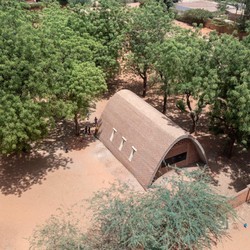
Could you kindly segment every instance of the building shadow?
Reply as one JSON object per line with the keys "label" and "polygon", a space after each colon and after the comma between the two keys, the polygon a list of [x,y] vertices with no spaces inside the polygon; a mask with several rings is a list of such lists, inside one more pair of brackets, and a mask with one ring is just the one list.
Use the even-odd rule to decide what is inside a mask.
{"label": "building shadow", "polygon": [[228,189],[233,189],[238,192],[245,188],[250,182],[250,150],[246,151],[242,151],[242,147],[239,145],[235,145],[233,150],[233,154],[231,158],[229,158],[224,154],[224,150],[226,142],[226,137],[221,135],[214,135],[211,133],[206,133],[200,132],[197,136],[197,138],[203,147],[207,155],[208,161],[208,165],[212,176],[217,176],[223,173],[229,176],[231,181],[229,184]]}

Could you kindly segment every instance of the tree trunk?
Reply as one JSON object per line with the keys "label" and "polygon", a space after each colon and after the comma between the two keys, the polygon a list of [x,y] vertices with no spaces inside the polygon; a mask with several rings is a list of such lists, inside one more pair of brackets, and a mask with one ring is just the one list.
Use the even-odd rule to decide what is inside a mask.
{"label": "tree trunk", "polygon": [[194,133],[196,134],[197,123],[199,119],[199,118],[198,114],[192,111],[190,113],[190,117],[192,121],[192,125],[190,129],[190,134]]}
{"label": "tree trunk", "polygon": [[224,150],[224,154],[229,158],[231,158],[233,151],[233,147],[236,139],[234,138],[236,137],[230,137],[230,139],[228,143],[227,143],[225,148]]}
{"label": "tree trunk", "polygon": [[143,84],[143,92],[142,96],[145,97],[147,92],[147,75],[144,71]]}
{"label": "tree trunk", "polygon": [[190,99],[190,94],[188,93],[186,93],[186,102],[188,107],[190,111],[192,111],[191,102],[190,104],[190,100],[189,97]]}
{"label": "tree trunk", "polygon": [[244,12],[246,20],[249,20],[250,18],[250,1],[248,0],[246,0],[245,3],[245,14]]}
{"label": "tree trunk", "polygon": [[163,107],[163,114],[166,114],[167,106],[167,92],[165,89],[164,94]]}
{"label": "tree trunk", "polygon": [[75,125],[75,135],[78,136],[80,135],[80,127],[78,117],[78,113],[75,113],[74,119]]}
{"label": "tree trunk", "polygon": [[191,106],[190,99],[190,93],[186,93],[186,103],[188,108],[190,112],[190,117],[192,121],[192,125],[190,129],[190,134],[195,133],[196,133],[197,122],[198,122],[199,117],[197,113],[193,111]]}

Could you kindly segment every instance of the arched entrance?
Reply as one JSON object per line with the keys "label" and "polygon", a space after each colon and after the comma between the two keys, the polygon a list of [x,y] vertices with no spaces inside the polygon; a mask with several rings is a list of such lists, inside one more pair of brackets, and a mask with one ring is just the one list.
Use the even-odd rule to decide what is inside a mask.
{"label": "arched entrance", "polygon": [[171,148],[166,154],[164,158],[162,160],[156,173],[153,181],[154,181],[161,176],[168,172],[171,168],[171,166],[181,167],[194,166],[202,164],[203,166],[206,162],[206,159],[203,159],[201,152],[201,148],[197,141],[194,140],[190,138],[184,138],[175,143]]}

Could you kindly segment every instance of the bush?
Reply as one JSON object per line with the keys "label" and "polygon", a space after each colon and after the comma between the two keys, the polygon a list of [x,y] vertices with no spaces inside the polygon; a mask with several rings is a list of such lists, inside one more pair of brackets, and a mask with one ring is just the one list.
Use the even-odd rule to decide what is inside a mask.
{"label": "bush", "polygon": [[227,217],[234,214],[232,208],[227,202],[228,199],[213,192],[207,181],[207,176],[203,171],[199,171],[188,173],[178,168],[180,174],[177,178],[166,179],[166,181],[171,188],[157,187],[152,188],[146,193],[140,194],[136,194],[125,189],[100,192],[92,201],[92,208],[95,212],[94,219],[96,225],[95,232],[98,232],[97,237],[90,241],[97,243],[91,247],[94,249],[99,249],[104,246],[106,247],[100,249],[137,249],[141,247],[145,249],[197,249],[210,248],[214,242],[213,239],[219,239],[225,232],[225,228]]}
{"label": "bush", "polygon": [[29,6],[31,5],[25,2],[20,2],[20,7],[23,9],[30,9],[31,7]]}
{"label": "bush", "polygon": [[170,179],[166,179],[167,184],[172,188],[160,187],[153,187],[146,192],[136,192],[128,189],[128,187],[116,186],[104,191],[98,192],[91,201],[91,207],[93,214],[93,223],[90,231],[85,236],[79,232],[76,225],[72,229],[72,220],[67,221],[54,218],[46,227],[46,225],[36,232],[32,242],[36,249],[44,249],[37,247],[39,242],[46,245],[46,249],[95,249],[110,250],[117,249],[121,250],[136,249],[201,249],[210,248],[216,239],[219,239],[226,231],[226,223],[228,216],[234,216],[233,208],[227,203],[227,198],[217,194],[213,191],[208,183],[208,178],[204,171],[196,171],[189,173],[178,168],[179,175]]}
{"label": "bush", "polygon": [[59,249],[68,250],[72,250],[85,249],[84,245],[85,239],[85,235],[83,234],[78,221],[75,217],[71,210],[65,210],[61,208],[58,215],[53,215],[46,221],[44,225],[37,227],[34,231],[31,238],[29,240],[30,245],[30,249],[39,250],[37,249],[46,250],[55,250]]}
{"label": "bush", "polygon": [[206,10],[202,9],[191,9],[186,11],[182,14],[178,16],[177,15],[177,20],[190,24],[196,23],[198,25],[203,24],[203,26],[204,26],[207,20],[213,18],[214,16],[214,14]]}

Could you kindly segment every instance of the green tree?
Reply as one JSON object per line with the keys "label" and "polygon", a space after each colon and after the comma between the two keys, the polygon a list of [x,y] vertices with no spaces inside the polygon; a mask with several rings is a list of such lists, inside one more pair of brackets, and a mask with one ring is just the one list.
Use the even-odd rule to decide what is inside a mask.
{"label": "green tree", "polygon": [[128,41],[130,53],[128,57],[129,61],[129,65],[132,70],[143,79],[143,97],[147,96],[146,95],[148,82],[148,76],[152,67],[152,56],[151,51],[155,45],[164,41],[165,36],[167,32],[170,28],[170,18],[168,14],[164,10],[162,3],[158,3],[154,1],[146,1],[142,6],[142,7],[131,10],[131,18],[129,31],[128,33],[129,41]]}
{"label": "green tree", "polygon": [[0,82],[1,86],[0,97],[0,131],[0,153],[10,153],[14,151],[26,150],[29,144],[45,136],[57,118],[67,117],[75,119],[76,127],[76,134],[79,134],[78,116],[86,114],[89,104],[102,92],[106,90],[105,76],[102,69],[97,66],[95,56],[101,53],[103,46],[88,34],[84,29],[77,31],[78,26],[82,21],[77,14],[66,8],[61,8],[55,3],[49,5],[38,13],[22,10],[19,5],[7,3],[0,7],[0,19],[1,23],[0,38]]}
{"label": "green tree", "polygon": [[206,91],[206,95],[210,98],[211,108],[211,122],[213,127],[227,135],[229,139],[229,142],[225,150],[229,157],[231,156],[234,143],[236,142],[246,144],[250,134],[250,112],[249,107],[250,97],[249,93],[250,87],[249,83],[250,75],[250,50],[244,44],[233,37],[228,35],[219,36],[215,35],[211,37],[209,42],[211,47],[211,56],[209,62],[210,71],[208,72],[207,81],[210,82]]}
{"label": "green tree", "polygon": [[94,8],[92,7],[86,8],[85,6],[83,9],[77,10],[83,21],[85,23],[86,31],[97,41],[102,44],[103,48],[95,57],[96,65],[102,67],[106,75],[106,79],[112,79],[119,71],[120,66],[119,63],[119,59],[122,55],[122,51],[125,39],[128,20],[127,21],[128,16],[126,11],[123,5],[120,1],[112,0],[98,0],[98,6]]}
{"label": "green tree", "polygon": [[85,63],[77,64],[73,65],[72,71],[69,79],[65,85],[61,86],[60,92],[56,95],[60,97],[60,99],[64,100],[64,104],[68,106],[67,109],[71,111],[74,115],[75,127],[75,131],[76,135],[80,135],[80,130],[78,118],[82,114],[86,116],[90,105],[98,96],[98,94],[103,93],[106,89],[106,84],[104,74],[101,69],[97,68],[94,63],[87,62]]}
{"label": "green tree", "polygon": [[[90,102],[101,93],[106,90],[105,75],[101,69],[96,66],[96,61],[95,57],[102,47],[99,43],[88,34],[84,29],[80,31],[76,32],[78,25],[77,21],[82,22],[78,15],[67,10],[62,9],[57,6],[43,11],[44,16],[41,28],[45,44],[49,44],[49,48],[44,48],[49,62],[43,66],[48,67],[49,73],[48,84],[51,90],[50,96],[50,100],[56,108],[58,100],[62,104],[58,106],[60,107],[63,105],[66,112],[63,116],[67,116],[71,117],[73,115],[75,123],[76,135],[79,135],[80,130],[79,125],[78,118],[81,114],[86,115]],[[51,37],[52,33],[57,38]],[[61,113],[61,107],[59,111]],[[57,63],[52,63],[56,61]]]}
{"label": "green tree", "polygon": [[35,102],[31,99],[27,97],[19,97],[19,96],[7,93],[1,90],[0,93],[1,102],[0,107],[0,122],[1,126],[0,133],[0,147],[1,153],[5,154],[10,153],[14,151],[25,151],[29,149],[29,144],[39,139],[44,136],[47,132],[49,127],[49,122],[46,120],[47,116],[44,112],[44,108],[42,103]]}
{"label": "green tree", "polygon": [[0,20],[1,24],[0,37],[0,83],[1,87],[0,96],[0,153],[8,153],[15,151],[26,150],[28,144],[40,138],[45,135],[49,126],[49,120],[47,114],[47,106],[41,100],[45,97],[46,87],[43,81],[43,74],[42,70],[39,66],[39,60],[41,57],[40,42],[37,38],[38,34],[37,30],[33,28],[31,15],[21,10],[17,4],[9,5],[6,3],[0,6]]}
{"label": "green tree", "polygon": [[[154,64],[156,70],[160,76],[162,84],[161,88],[164,96],[163,103],[163,113],[166,114],[167,104],[167,98],[170,93],[181,94],[185,97],[185,104],[182,99],[177,102],[177,107],[188,113],[192,121],[192,125],[190,130],[190,134],[196,131],[197,123],[203,108],[206,103],[204,97],[203,75],[206,75],[206,60],[207,54],[206,47],[206,42],[195,33],[192,31],[185,31],[181,32],[175,31],[170,38],[166,38],[164,42],[158,45],[152,50],[155,57]],[[195,105],[191,105],[190,97],[191,98],[195,99]]]}
{"label": "green tree", "polygon": [[[192,125],[190,129],[190,133],[195,133],[196,131],[200,116],[202,114],[203,108],[208,104],[208,99],[204,90],[208,83],[205,78],[209,70],[209,66],[207,62],[209,57],[209,53],[207,49],[208,46],[206,40],[200,37],[199,38],[199,33],[187,32],[176,38],[181,45],[183,47],[179,49],[179,52],[181,60],[181,66],[179,76],[179,81],[176,87],[177,92],[185,96],[185,102],[184,109],[189,115],[192,121]],[[191,97],[195,101],[191,105]]]}
{"label": "green tree", "polygon": [[175,87],[174,85],[178,83],[180,74],[181,66],[181,58],[180,49],[186,49],[182,44],[177,42],[174,38],[168,38],[164,42],[159,44],[155,44],[155,46],[152,51],[153,56],[152,54],[154,68],[159,75],[162,83],[161,88],[163,95],[163,111],[162,109],[163,114],[166,114],[167,108],[167,99],[171,92],[171,90]]}

